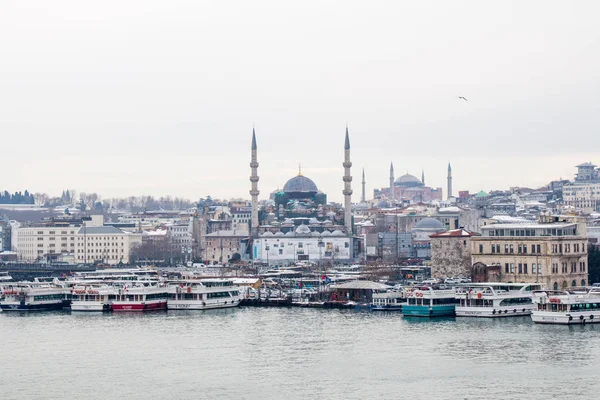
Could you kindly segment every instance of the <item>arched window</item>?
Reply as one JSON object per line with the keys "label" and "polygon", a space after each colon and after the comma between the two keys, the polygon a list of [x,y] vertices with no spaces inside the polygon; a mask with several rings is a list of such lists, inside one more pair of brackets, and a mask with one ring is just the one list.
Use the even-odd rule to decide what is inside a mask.
{"label": "arched window", "polygon": [[566,289],[568,286],[567,281],[563,281],[562,286],[563,289]]}
{"label": "arched window", "polygon": [[572,283],[572,287],[576,287],[577,285],[577,284],[576,280],[573,280]]}
{"label": "arched window", "polygon": [[554,290],[558,290],[559,284],[558,286],[558,282],[555,282],[553,286]]}
{"label": "arched window", "polygon": [[586,286],[586,281],[584,280],[581,281],[581,286]]}

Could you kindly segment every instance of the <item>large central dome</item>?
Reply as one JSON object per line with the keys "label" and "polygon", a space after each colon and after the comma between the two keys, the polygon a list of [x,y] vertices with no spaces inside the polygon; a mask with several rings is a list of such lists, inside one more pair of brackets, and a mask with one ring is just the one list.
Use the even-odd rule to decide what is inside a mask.
{"label": "large central dome", "polygon": [[311,193],[316,194],[318,191],[316,184],[310,179],[300,174],[297,176],[292,178],[286,182],[283,188],[283,192],[287,194],[296,193]]}
{"label": "large central dome", "polygon": [[416,177],[412,175],[408,174],[405,174],[395,180],[395,186],[406,187],[419,187],[424,186],[422,182]]}

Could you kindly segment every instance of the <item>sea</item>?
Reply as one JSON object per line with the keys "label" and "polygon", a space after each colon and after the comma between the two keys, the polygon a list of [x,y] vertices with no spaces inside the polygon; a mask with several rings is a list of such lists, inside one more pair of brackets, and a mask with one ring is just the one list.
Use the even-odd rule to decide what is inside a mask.
{"label": "sea", "polygon": [[534,325],[527,317],[496,319],[455,318],[441,319],[406,318],[397,313],[383,313],[345,310],[240,307],[235,309],[200,311],[175,311],[140,314],[81,314],[68,312],[0,313],[0,399],[41,399],[356,399],[592,399],[600,397],[600,325],[573,326]]}

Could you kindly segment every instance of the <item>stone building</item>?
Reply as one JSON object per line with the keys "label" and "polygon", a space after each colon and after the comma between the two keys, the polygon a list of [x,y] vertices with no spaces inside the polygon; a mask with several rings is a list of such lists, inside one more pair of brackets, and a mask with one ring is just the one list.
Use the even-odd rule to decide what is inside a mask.
{"label": "stone building", "polygon": [[529,224],[495,224],[481,227],[482,236],[471,236],[472,270],[477,270],[477,276],[488,276],[482,268],[496,269],[499,273],[494,275],[498,281],[507,282],[543,283],[547,289],[556,289],[574,286],[585,286],[588,282],[587,251],[587,237],[584,223],[570,222],[566,219],[557,217],[549,217],[539,223]]}
{"label": "stone building", "polygon": [[457,277],[467,277],[471,275],[471,238],[477,235],[476,233],[462,229],[455,229],[431,235],[431,260],[432,264],[431,271],[432,277],[436,278]]}
{"label": "stone building", "polygon": [[246,237],[245,233],[240,233],[233,231],[218,231],[206,235],[206,245],[203,258],[206,264],[217,264],[229,262],[231,259],[240,258],[244,251],[242,248],[242,239]]}

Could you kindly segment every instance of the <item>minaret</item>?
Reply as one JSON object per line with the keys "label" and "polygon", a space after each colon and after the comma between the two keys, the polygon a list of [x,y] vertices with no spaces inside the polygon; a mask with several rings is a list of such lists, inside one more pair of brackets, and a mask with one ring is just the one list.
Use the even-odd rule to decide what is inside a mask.
{"label": "minaret", "polygon": [[252,203],[251,208],[252,208],[251,215],[251,235],[255,238],[258,234],[258,228],[259,224],[258,217],[258,197],[259,193],[258,186],[259,177],[257,171],[259,164],[257,160],[257,146],[256,142],[255,131],[253,127],[251,150],[251,164],[250,162],[251,172],[250,181],[252,185],[249,193],[251,196]]}
{"label": "minaret", "polygon": [[391,163],[390,165],[390,169],[389,188],[390,193],[389,197],[391,202],[394,202],[395,200],[394,180],[394,172],[393,163]]}
{"label": "minaret", "polygon": [[452,198],[452,171],[450,163],[448,163],[448,167],[447,186],[447,194],[448,200],[451,196]]}
{"label": "minaret", "polygon": [[424,187],[425,185],[425,178],[424,171],[422,168],[422,177],[421,181],[423,185]]}
{"label": "minaret", "polygon": [[344,198],[344,221],[347,235],[351,237],[353,233],[352,228],[351,200],[351,196],[353,192],[351,188],[351,183],[352,179],[351,172],[351,168],[352,164],[350,160],[350,144],[349,137],[348,128],[346,125],[346,131],[344,153],[344,163],[343,161],[344,173],[343,180],[344,184],[344,188],[343,192]]}
{"label": "minaret", "polygon": [[362,191],[361,202],[364,203],[366,202],[366,189],[365,172],[363,167],[362,174]]}

